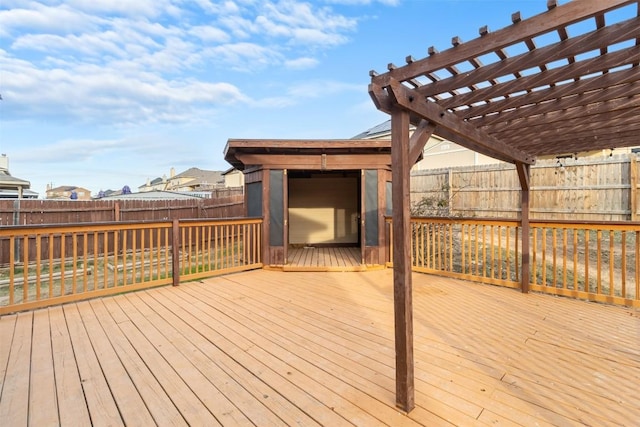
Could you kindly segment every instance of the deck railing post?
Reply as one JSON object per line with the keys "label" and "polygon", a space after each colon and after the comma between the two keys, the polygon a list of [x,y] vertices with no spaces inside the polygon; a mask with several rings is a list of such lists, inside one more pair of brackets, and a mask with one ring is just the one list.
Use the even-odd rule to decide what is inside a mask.
{"label": "deck railing post", "polygon": [[173,286],[178,286],[180,281],[180,242],[179,223],[179,219],[173,219],[172,224],[172,240],[171,244],[172,246],[172,270]]}

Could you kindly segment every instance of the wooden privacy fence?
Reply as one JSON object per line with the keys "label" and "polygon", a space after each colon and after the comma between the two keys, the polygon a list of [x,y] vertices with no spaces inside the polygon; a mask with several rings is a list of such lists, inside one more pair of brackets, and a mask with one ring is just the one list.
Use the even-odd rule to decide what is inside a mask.
{"label": "wooden privacy fence", "polygon": [[262,219],[228,219],[224,220],[179,220],[143,223],[110,223],[89,225],[10,227],[0,228],[0,249],[8,252],[9,264],[0,267],[0,314],[29,309],[169,284],[177,285],[181,280],[191,280],[214,275],[262,267],[260,247],[262,238]]}
{"label": "wooden privacy fence", "polygon": [[[637,221],[640,217],[640,181],[640,167],[635,154],[602,158],[565,158],[554,160],[542,160],[531,167],[530,217],[536,219],[602,221]],[[516,219],[520,217],[520,185],[515,167],[509,163],[468,167],[413,171],[411,177],[411,202],[416,216],[470,217]]]}
{"label": "wooden privacy fence", "polygon": [[121,221],[158,221],[187,218],[224,218],[239,217],[244,215],[244,198],[242,189],[227,189],[216,192],[212,198],[204,199],[174,200],[94,200],[90,201],[54,200],[0,200],[0,226],[13,225],[76,224],[74,223]]}
{"label": "wooden privacy fence", "polygon": [[[622,223],[586,223],[562,221],[535,221],[530,223],[530,289],[546,293],[640,308],[640,247],[640,224]],[[412,219],[412,270],[427,273],[516,288],[521,287],[522,253],[522,231],[518,221],[427,217]],[[387,219],[388,242],[392,241],[391,219]],[[390,245],[387,263],[392,266],[393,249]]]}

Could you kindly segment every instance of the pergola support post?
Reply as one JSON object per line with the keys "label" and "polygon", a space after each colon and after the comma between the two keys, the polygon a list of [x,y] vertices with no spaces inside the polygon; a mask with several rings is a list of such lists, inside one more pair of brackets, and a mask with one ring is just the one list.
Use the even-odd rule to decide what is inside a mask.
{"label": "pergola support post", "polygon": [[413,321],[411,251],[410,176],[410,156],[409,133],[410,119],[409,114],[406,110],[394,109],[391,114],[392,144],[391,148],[392,168],[393,262],[395,338],[396,362],[396,406],[408,413],[414,408],[415,404],[413,341]]}
{"label": "pergola support post", "polygon": [[516,166],[521,186],[521,212],[522,254],[521,279],[521,289],[522,293],[529,293],[530,271],[530,233],[529,214],[530,208],[529,204],[530,196],[530,165],[517,162]]}

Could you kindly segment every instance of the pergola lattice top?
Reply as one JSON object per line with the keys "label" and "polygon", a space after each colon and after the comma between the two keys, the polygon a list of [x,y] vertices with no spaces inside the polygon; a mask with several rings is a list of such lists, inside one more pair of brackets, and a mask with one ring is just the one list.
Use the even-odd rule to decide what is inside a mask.
{"label": "pergola lattice top", "polygon": [[452,40],[453,47],[442,52],[429,48],[428,57],[418,60],[408,57],[404,66],[399,67],[389,64],[388,72],[379,75],[372,70],[369,91],[379,110],[390,113],[397,108],[410,111],[412,123],[419,127],[431,127],[434,133],[468,148],[508,162],[532,164],[537,156],[565,154],[620,147],[640,145],[640,0],[578,0],[559,6],[555,0],[548,0],[546,12],[524,20],[516,13],[512,15],[512,26],[490,33],[486,27],[480,28],[480,37],[463,44],[456,36]]}

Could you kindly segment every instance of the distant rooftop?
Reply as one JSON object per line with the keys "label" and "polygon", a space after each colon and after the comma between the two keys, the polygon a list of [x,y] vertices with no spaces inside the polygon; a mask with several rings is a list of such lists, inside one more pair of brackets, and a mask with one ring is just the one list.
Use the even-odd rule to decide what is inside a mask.
{"label": "distant rooftop", "polygon": [[391,120],[388,120],[375,126],[351,138],[354,139],[367,139],[374,138],[383,134],[390,133],[391,131]]}
{"label": "distant rooftop", "polygon": [[99,200],[179,200],[202,199],[211,197],[211,192],[178,192],[154,190],[154,191],[143,192],[124,194],[117,194],[104,196]]}
{"label": "distant rooftop", "polygon": [[[4,189],[0,188],[0,199],[17,199],[19,196],[17,189]],[[39,195],[37,192],[28,189],[24,189],[22,193],[22,198],[27,199],[37,199]]]}

